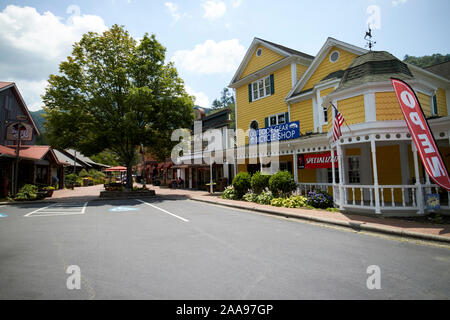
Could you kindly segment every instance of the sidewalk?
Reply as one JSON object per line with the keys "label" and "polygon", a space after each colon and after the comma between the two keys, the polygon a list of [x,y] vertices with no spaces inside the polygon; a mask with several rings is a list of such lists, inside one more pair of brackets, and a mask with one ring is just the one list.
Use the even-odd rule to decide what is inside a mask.
{"label": "sidewalk", "polygon": [[347,227],[357,230],[380,232],[403,237],[410,237],[435,241],[442,241],[450,243],[450,225],[425,223],[391,218],[363,216],[361,215],[336,212],[330,212],[323,210],[301,209],[274,207],[269,205],[263,205],[241,201],[222,199],[219,194],[211,194],[205,191],[173,189],[150,186],[155,190],[157,195],[162,196],[183,197],[204,202],[267,213],[287,217],[296,218],[336,225]]}

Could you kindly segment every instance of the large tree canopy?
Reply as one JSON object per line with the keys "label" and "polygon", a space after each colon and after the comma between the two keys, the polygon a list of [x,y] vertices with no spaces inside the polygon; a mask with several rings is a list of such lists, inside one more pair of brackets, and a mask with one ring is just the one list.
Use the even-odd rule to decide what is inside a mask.
{"label": "large tree canopy", "polygon": [[84,35],[80,41],[74,44],[72,55],[60,64],[58,75],[50,75],[49,84],[43,97],[47,114],[46,129],[51,146],[63,148],[74,148],[89,156],[109,148],[117,154],[121,162],[127,166],[127,188],[132,187],[131,168],[136,149],[141,143],[147,146],[152,153],[161,159],[169,155],[172,147],[176,142],[171,142],[170,137],[173,129],[190,127],[193,119],[193,99],[184,91],[184,85],[172,63],[165,64],[165,49],[156,39],[154,35],[145,34],[140,43],[135,40],[121,26],[115,25],[102,34],[90,32]]}

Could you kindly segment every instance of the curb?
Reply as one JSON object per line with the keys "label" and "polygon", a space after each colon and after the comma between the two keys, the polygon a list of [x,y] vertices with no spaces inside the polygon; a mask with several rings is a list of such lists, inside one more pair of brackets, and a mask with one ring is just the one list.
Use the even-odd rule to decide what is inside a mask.
{"label": "curb", "polygon": [[189,199],[196,201],[231,207],[241,209],[265,213],[273,215],[302,220],[306,220],[344,227],[359,231],[367,231],[392,235],[404,238],[408,238],[432,241],[441,242],[450,244],[450,237],[428,234],[398,229],[385,228],[368,224],[351,222],[325,218],[321,218],[313,216],[292,214],[293,213],[284,213],[269,209],[265,209],[254,207],[248,207],[237,204],[226,203],[218,201],[215,201],[188,196]]}

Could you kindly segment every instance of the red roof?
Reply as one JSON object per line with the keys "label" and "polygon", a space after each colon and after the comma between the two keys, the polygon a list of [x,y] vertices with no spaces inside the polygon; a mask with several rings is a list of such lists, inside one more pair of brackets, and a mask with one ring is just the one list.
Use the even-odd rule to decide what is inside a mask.
{"label": "red roof", "polygon": [[10,155],[11,156],[15,156],[15,150],[11,148],[1,145],[0,146],[0,154]]}
{"label": "red roof", "polygon": [[0,81],[0,89],[8,86],[14,84],[13,82],[4,82]]}
{"label": "red roof", "polygon": [[[35,160],[41,160],[50,152],[57,163],[64,164],[63,162],[60,162],[54,154],[52,149],[48,146],[39,146],[34,145],[30,146],[21,146],[19,153],[19,157],[24,159]],[[9,147],[0,145],[0,154],[4,154],[15,157],[16,155],[16,146]]]}
{"label": "red roof", "polygon": [[104,170],[104,172],[110,172],[127,171],[127,168],[123,166],[118,166],[114,167],[111,167]]}

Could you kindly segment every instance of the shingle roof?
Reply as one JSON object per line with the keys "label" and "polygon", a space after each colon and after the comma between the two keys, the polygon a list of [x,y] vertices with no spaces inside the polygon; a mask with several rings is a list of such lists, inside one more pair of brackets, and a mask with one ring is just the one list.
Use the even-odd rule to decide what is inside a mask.
{"label": "shingle roof", "polygon": [[450,80],[450,61],[445,61],[447,62],[444,62],[437,64],[424,68],[424,69],[428,71],[436,74]]}
{"label": "shingle roof", "polygon": [[309,59],[314,59],[314,56],[309,55],[305,53],[292,49],[278,44],[259,38],[255,38],[261,41],[265,42],[286,52],[292,55],[296,55]]}
{"label": "shingle roof", "polygon": [[408,80],[413,78],[413,76],[407,65],[389,53],[384,51],[371,51],[359,56],[355,59],[345,71],[338,88],[334,92],[340,91],[366,83],[373,82],[378,82],[389,81],[391,77],[394,77],[403,80]]}

